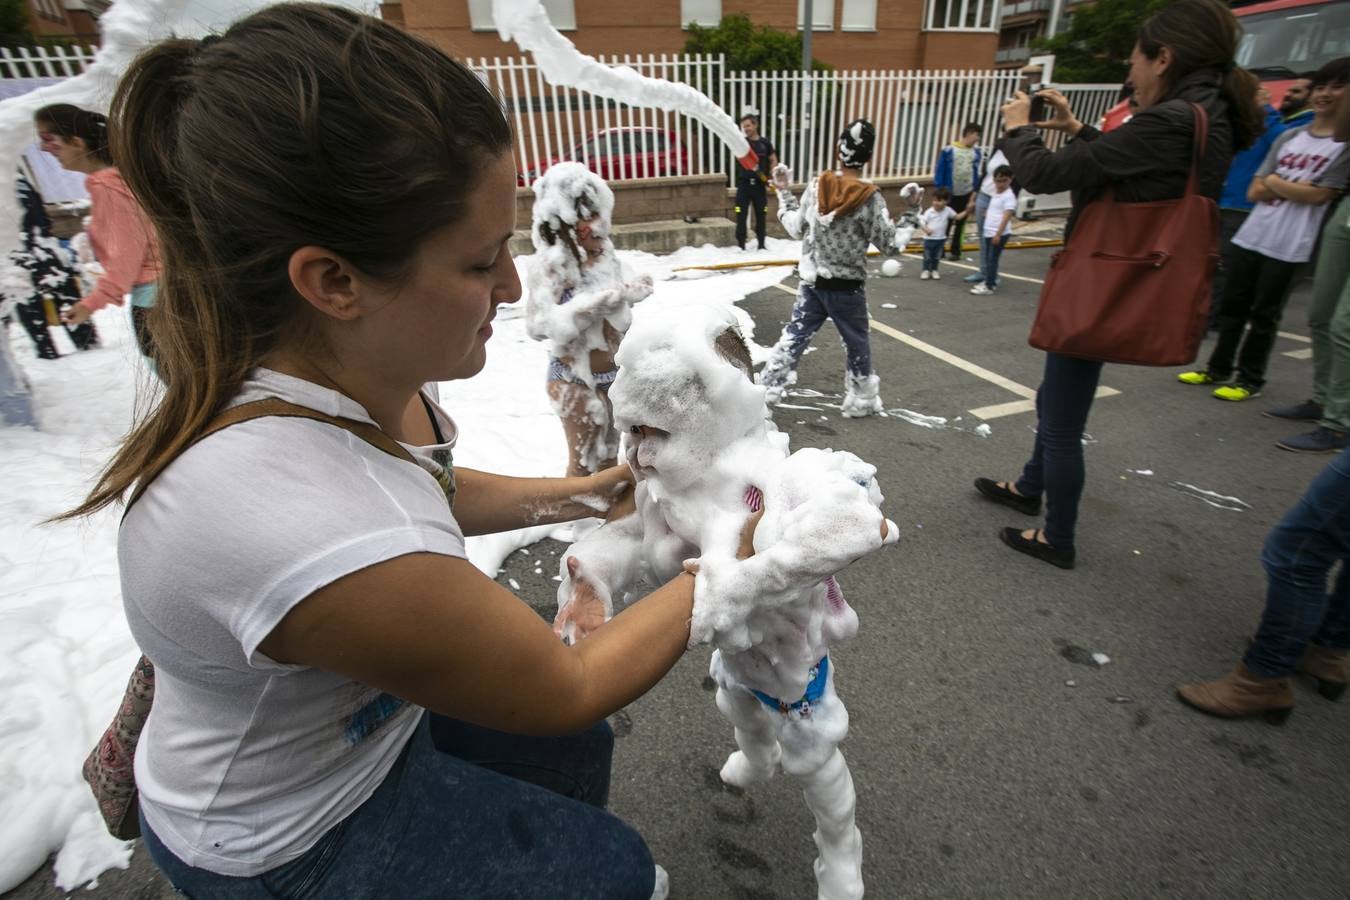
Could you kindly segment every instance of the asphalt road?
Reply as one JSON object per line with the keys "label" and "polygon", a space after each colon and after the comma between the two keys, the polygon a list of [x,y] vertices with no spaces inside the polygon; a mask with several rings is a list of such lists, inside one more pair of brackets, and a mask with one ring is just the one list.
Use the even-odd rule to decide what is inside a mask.
{"label": "asphalt road", "polygon": [[[1329,458],[1285,453],[1272,444],[1291,429],[1259,412],[1307,397],[1312,363],[1283,355],[1309,346],[1289,337],[1278,341],[1265,396],[1240,405],[1175,382],[1175,371],[1108,366],[1101,382],[1120,393],[1097,401],[1087,432],[1088,483],[1081,509],[1077,569],[1068,573],[1014,553],[996,541],[999,527],[1032,521],[980,499],[970,485],[975,476],[1014,477],[1031,448],[1033,412],[993,418],[984,437],[969,410],[1016,402],[1016,392],[884,333],[873,333],[874,362],[890,416],[847,421],[832,406],[842,389],[843,354],[829,324],[801,364],[799,387],[826,395],[793,397],[774,415],[795,446],[846,448],[877,465],[889,516],[903,528],[901,543],[848,569],[839,579],[863,623],[857,639],[831,653],[853,728],[843,747],[858,789],[868,897],[1020,897],[1339,898],[1350,896],[1349,704],[1330,704],[1301,683],[1296,712],[1285,726],[1215,720],[1182,707],[1172,692],[1181,681],[1219,676],[1235,663],[1264,602],[1259,553],[1264,536]],[[639,828],[672,878],[672,897],[763,900],[814,897],[812,825],[798,789],[786,776],[744,794],[721,786],[715,773],[734,746],[730,728],[714,707],[705,650],[689,653],[657,688],[614,718],[617,740],[611,808]],[[994,297],[972,297],[951,266],[941,282],[919,282],[917,259],[897,279],[872,278],[867,287],[874,321],[1020,386],[1035,388],[1044,356],[1025,343],[1039,285],[1046,263],[1048,249],[1005,253],[1003,289]],[[551,616],[558,544],[547,542],[511,558],[504,573],[540,611]],[[138,849],[131,870],[105,875],[98,897],[171,897]],[[771,288],[747,300],[761,343],[771,343],[791,310],[792,296]],[[1306,336],[1307,282],[1302,283],[1285,315],[1285,331]],[[34,900],[58,895],[46,870],[6,897]],[[1084,664],[1085,651],[1110,656],[1100,669]],[[924,427],[912,413],[946,418],[944,426]],[[1211,505],[1196,489],[1241,500]]]}

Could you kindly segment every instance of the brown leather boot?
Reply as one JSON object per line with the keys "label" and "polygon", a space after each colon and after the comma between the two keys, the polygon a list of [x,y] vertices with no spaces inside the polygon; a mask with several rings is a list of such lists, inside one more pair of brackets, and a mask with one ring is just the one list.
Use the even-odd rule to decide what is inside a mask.
{"label": "brown leather boot", "polygon": [[1293,710],[1294,700],[1291,677],[1263,678],[1253,674],[1240,662],[1235,670],[1217,681],[1182,685],[1176,690],[1179,698],[1192,707],[1209,714],[1226,718],[1241,718],[1261,715],[1273,724],[1282,724]]}
{"label": "brown leather boot", "polygon": [[1318,691],[1325,699],[1336,701],[1345,692],[1350,681],[1350,653],[1310,642],[1297,665],[1297,671],[1314,677],[1318,684]]}

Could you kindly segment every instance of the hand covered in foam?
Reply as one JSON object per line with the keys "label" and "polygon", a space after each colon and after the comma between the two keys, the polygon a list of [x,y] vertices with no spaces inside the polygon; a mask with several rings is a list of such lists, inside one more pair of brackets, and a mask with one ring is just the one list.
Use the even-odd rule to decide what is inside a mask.
{"label": "hand covered in foam", "polygon": [[778,190],[785,190],[789,189],[792,181],[792,172],[790,168],[785,165],[780,163],[773,168],[771,174],[771,180],[774,186]]}
{"label": "hand covered in foam", "polygon": [[895,249],[904,250],[910,242],[916,230],[914,226],[910,225],[905,225],[897,227],[893,242]]}
{"label": "hand covered in foam", "polygon": [[652,294],[654,289],[654,282],[652,276],[644,272],[632,281],[625,284],[622,290],[623,300],[630,305],[642,301]]}
{"label": "hand covered in foam", "polygon": [[699,561],[690,645],[711,641],[723,650],[737,652],[758,643],[765,636],[752,634],[747,624],[754,609],[787,603],[866,554],[898,540],[899,529],[880,513],[881,494],[874,477],[875,468],[850,453],[805,448],[790,456],[762,489],[766,513],[755,533],[755,555],[741,562],[727,554],[705,551]]}
{"label": "hand covered in foam", "polygon": [[911,182],[906,184],[901,188],[900,193],[901,198],[912,204],[917,204],[922,196],[922,189],[916,182]]}
{"label": "hand covered in foam", "polygon": [[601,579],[588,577],[579,558],[570,555],[566,557],[565,567],[566,575],[558,589],[558,600],[559,608],[553,624],[553,631],[567,644],[573,644],[589,635],[613,616],[612,596]]}

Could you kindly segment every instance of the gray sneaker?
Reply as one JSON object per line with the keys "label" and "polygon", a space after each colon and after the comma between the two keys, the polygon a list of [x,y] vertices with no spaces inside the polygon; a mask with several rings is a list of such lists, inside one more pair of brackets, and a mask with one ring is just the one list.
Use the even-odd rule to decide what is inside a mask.
{"label": "gray sneaker", "polygon": [[967,283],[973,284],[984,280],[983,274],[978,272],[965,276],[963,280]]}
{"label": "gray sneaker", "polygon": [[1343,450],[1347,445],[1346,433],[1333,431],[1327,428],[1320,426],[1310,432],[1281,440],[1276,443],[1277,447],[1294,452],[1313,453],[1329,453]]}
{"label": "gray sneaker", "polygon": [[1292,420],[1319,421],[1323,416],[1323,406],[1310,399],[1301,403],[1290,406],[1267,410],[1262,414],[1267,417]]}

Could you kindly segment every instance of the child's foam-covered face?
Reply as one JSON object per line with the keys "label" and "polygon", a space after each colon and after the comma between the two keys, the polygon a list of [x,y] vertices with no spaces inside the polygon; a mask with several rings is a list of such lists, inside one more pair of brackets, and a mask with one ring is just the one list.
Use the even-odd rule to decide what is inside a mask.
{"label": "child's foam-covered face", "polygon": [[600,231],[601,219],[598,217],[578,222],[576,229],[577,243],[590,258],[596,258],[604,252],[604,238]]}

